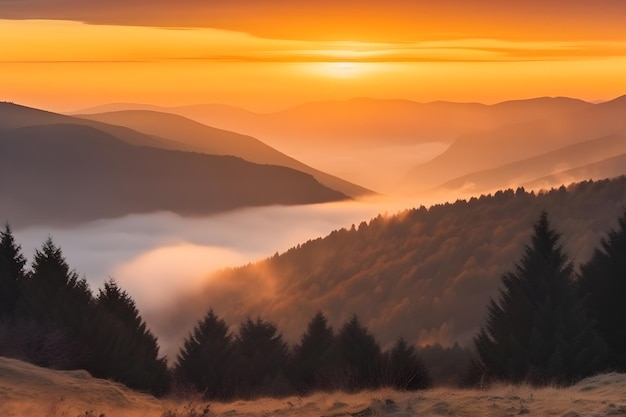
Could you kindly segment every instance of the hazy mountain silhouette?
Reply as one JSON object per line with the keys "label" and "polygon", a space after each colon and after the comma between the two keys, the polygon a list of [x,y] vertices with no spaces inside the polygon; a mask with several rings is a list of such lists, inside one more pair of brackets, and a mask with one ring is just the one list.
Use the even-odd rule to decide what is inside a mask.
{"label": "hazy mountain silhouette", "polygon": [[535,180],[524,184],[525,187],[537,189],[541,188],[546,189],[557,184],[567,184],[584,178],[593,179],[618,176],[624,174],[626,163],[626,153],[592,163],[587,165],[558,172]]}
{"label": "hazy mountain silhouette", "polygon": [[408,189],[421,190],[430,188],[475,171],[489,169],[543,154],[572,144],[613,135],[626,134],[626,95],[609,102],[586,106],[582,109],[572,111],[553,117],[546,116],[542,119],[524,123],[511,124],[486,132],[461,136],[442,154],[430,161],[413,168],[405,183]]}
{"label": "hazy mountain silhouette", "polygon": [[606,160],[626,152],[626,135],[612,135],[607,137],[577,143],[537,156],[500,166],[496,168],[471,173],[447,182],[436,188],[444,190],[477,193],[489,192],[508,187],[522,186],[535,188],[539,181],[542,187],[551,187],[587,179],[601,179],[614,177],[626,173],[626,165],[618,166]]}
{"label": "hazy mountain silhouette", "polygon": [[343,194],[323,186],[311,176],[286,167],[254,164],[237,157],[209,155],[130,145],[105,132],[89,126],[70,124],[50,124],[23,127],[0,133],[0,217],[14,225],[42,223],[49,224],[73,224],[96,219],[159,211],[170,211],[185,215],[200,215],[242,207],[281,204],[305,204],[340,200],[346,198]]}
{"label": "hazy mountain silhouette", "polygon": [[237,156],[254,163],[278,165],[295,169],[312,175],[323,184],[331,188],[353,197],[373,193],[364,188],[310,167],[278,151],[253,137],[207,126],[187,118],[173,114],[146,110],[130,110],[84,115],[77,115],[77,117],[126,127],[159,138],[165,138],[171,144],[180,144],[180,150],[192,150],[208,154]]}
{"label": "hazy mountain silhouette", "polygon": [[100,122],[73,117],[11,103],[0,102],[0,133],[18,128],[38,125],[61,124],[72,124],[88,126],[95,128],[108,133],[123,141],[133,145],[142,146],[153,146],[168,149],[180,149],[180,144],[160,138],[147,135],[125,127],[106,124]]}
{"label": "hazy mountain silhouette", "polygon": [[[307,103],[273,113],[257,113],[226,105],[214,104],[161,108],[166,112],[178,114],[214,127],[251,135],[273,145],[281,144],[288,147],[328,145],[345,146],[398,143],[451,142],[459,135],[491,129],[504,124],[524,122],[548,116],[552,117],[575,110],[590,107],[591,103],[569,98],[542,98],[505,102],[494,105],[471,103],[440,102],[420,103],[408,100],[394,100],[358,98],[344,101],[324,101]],[[84,110],[80,112],[93,113],[116,109],[159,109],[155,106],[119,103]]]}
{"label": "hazy mountain silhouette", "polygon": [[[270,113],[256,113],[231,106],[214,104],[161,108],[162,111],[178,114],[211,126],[250,135],[310,165],[386,193],[417,163],[431,159],[459,136],[491,130],[506,124],[527,122],[545,117],[557,117],[565,113],[594,106],[590,103],[568,98],[542,98],[506,102],[493,105],[443,102],[419,103],[407,100],[394,100],[359,98],[345,101],[327,101],[307,103],[284,110]],[[118,103],[85,110],[88,113],[127,109],[158,109],[154,106]],[[372,175],[372,167],[376,168],[377,175]]]}

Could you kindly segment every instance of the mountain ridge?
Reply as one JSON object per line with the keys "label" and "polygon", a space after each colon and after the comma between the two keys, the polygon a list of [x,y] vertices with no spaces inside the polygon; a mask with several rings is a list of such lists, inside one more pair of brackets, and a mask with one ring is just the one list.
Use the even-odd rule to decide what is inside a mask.
{"label": "mountain ridge", "polygon": [[279,204],[285,205],[319,203],[347,199],[345,195],[323,186],[310,175],[286,167],[254,164],[232,156],[219,156],[130,145],[108,133],[89,126],[72,124],[54,124],[22,127],[0,134],[0,184],[3,192],[0,196],[0,217],[17,227],[26,224],[75,224],[103,218],[119,217],[127,214],[170,211],[183,215],[203,215],[245,207]]}

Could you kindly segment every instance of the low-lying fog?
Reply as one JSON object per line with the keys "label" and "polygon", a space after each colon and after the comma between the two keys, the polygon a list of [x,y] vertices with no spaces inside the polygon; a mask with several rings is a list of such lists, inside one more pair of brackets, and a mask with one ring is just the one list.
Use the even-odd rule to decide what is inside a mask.
{"label": "low-lying fog", "polygon": [[[159,311],[165,314],[183,295],[200,288],[213,271],[226,267],[237,266],[265,258],[311,239],[328,235],[333,230],[367,221],[381,213],[392,214],[409,207],[432,204],[434,202],[380,199],[368,202],[350,202],[291,207],[277,206],[245,209],[223,214],[200,218],[185,218],[169,213],[159,213],[147,215],[133,215],[118,219],[98,221],[72,228],[30,227],[13,231],[15,236],[30,264],[36,249],[50,236],[61,249],[70,267],[87,280],[95,294],[108,278],[114,278],[135,300],[140,311],[159,339],[163,351],[171,357],[181,340],[168,340],[167,335],[159,333]],[[238,323],[232,323],[234,330]]]}

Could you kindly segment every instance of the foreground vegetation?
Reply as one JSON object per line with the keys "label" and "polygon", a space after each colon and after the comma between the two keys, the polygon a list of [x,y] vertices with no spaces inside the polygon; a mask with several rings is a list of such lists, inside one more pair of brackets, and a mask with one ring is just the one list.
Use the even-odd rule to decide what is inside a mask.
{"label": "foreground vegetation", "polygon": [[515,415],[572,417],[581,416],[618,416],[626,414],[626,401],[623,394],[626,390],[626,374],[607,374],[589,378],[567,388],[546,387],[537,388],[524,384],[498,384],[488,387],[468,389],[436,388],[414,392],[403,392],[386,389],[349,394],[338,392],[315,393],[305,396],[292,396],[279,399],[264,398],[231,402],[206,401],[199,397],[178,398],[171,396],[161,399],[131,391],[122,386],[108,381],[91,378],[81,371],[57,371],[41,368],[19,361],[0,357],[0,415],[27,417],[110,417],[118,416],[133,417],[188,417],[209,416],[238,417],[275,416],[279,417],[364,416],[408,417],[413,416],[511,416]]}

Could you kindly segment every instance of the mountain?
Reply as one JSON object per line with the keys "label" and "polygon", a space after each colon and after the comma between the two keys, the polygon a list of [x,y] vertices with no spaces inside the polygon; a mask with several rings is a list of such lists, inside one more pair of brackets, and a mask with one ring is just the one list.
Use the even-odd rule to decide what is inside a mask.
{"label": "mountain", "polygon": [[564,249],[577,265],[587,261],[603,236],[615,226],[626,205],[626,176],[612,180],[591,181],[536,194],[518,190],[500,191],[492,195],[433,206],[410,209],[392,216],[379,216],[361,224],[332,232],[328,236],[303,243],[285,252],[256,263],[219,272],[207,278],[203,289],[174,303],[172,309],[163,312],[172,324],[161,322],[154,327],[155,333],[179,340],[187,336],[180,328],[189,329],[211,307],[229,323],[239,323],[249,316],[275,321],[289,340],[297,341],[310,318],[319,310],[323,311],[332,326],[341,326],[354,312],[384,346],[389,346],[402,335],[409,343],[428,344],[469,344],[486,317],[489,297],[497,296],[501,274],[514,267],[530,238],[533,226],[543,209],[548,211],[553,226],[562,233]]}
{"label": "mountain", "polygon": [[526,184],[525,187],[535,189],[543,188],[544,189],[554,186],[556,184],[568,184],[576,181],[582,178],[595,179],[616,177],[623,174],[626,166],[626,153],[609,158],[580,167],[570,169],[558,172],[551,175],[540,178]]}
{"label": "mountain", "polygon": [[277,165],[288,167],[313,175],[322,184],[351,196],[356,197],[373,193],[364,188],[310,167],[278,151],[253,137],[207,126],[184,117],[172,114],[147,110],[129,110],[75,116],[85,119],[101,122],[106,124],[123,126],[155,137],[167,139],[168,143],[181,144],[181,150],[189,149],[208,154],[237,156],[253,163]]}
{"label": "mountain", "polygon": [[[542,98],[506,102],[493,105],[442,102],[422,103],[405,100],[358,98],[349,100],[313,102],[272,113],[257,113],[230,106],[215,104],[162,108],[164,112],[174,113],[211,126],[250,135],[310,165],[382,192],[387,192],[416,164],[431,159],[444,150],[459,136],[491,130],[506,124],[522,123],[546,117],[550,118],[574,111],[589,108],[592,104],[570,98]],[[90,113],[114,109],[156,109],[151,105],[116,104],[82,111]]]}
{"label": "mountain", "polygon": [[180,149],[181,145],[177,143],[168,141],[162,138],[152,137],[125,127],[112,125],[95,121],[82,119],[10,103],[0,102],[0,133],[23,127],[39,125],[64,124],[71,124],[87,126],[97,129],[110,134],[130,144],[140,146],[152,146],[167,149]]}
{"label": "mountain", "polygon": [[474,172],[445,183],[437,188],[443,190],[477,194],[487,192],[491,192],[504,187],[515,187],[520,186],[536,188],[539,183],[545,188],[556,187],[585,179],[601,179],[614,177],[624,174],[626,165],[619,166],[618,164],[604,163],[606,159],[626,152],[626,135],[612,135],[606,137],[577,143],[537,156],[500,166],[496,168]]}
{"label": "mountain", "polygon": [[0,218],[14,225],[33,224],[74,224],[91,220],[158,211],[170,211],[184,215],[201,215],[243,207],[280,204],[290,205],[316,203],[341,200],[347,197],[322,185],[311,176],[286,167],[254,164],[237,157],[210,155],[130,145],[108,133],[89,126],[73,124],[51,124],[22,127],[0,133]]}
{"label": "mountain", "polygon": [[505,125],[495,130],[462,136],[455,140],[445,152],[426,163],[419,165],[412,169],[405,181],[405,188],[417,191],[431,188],[473,172],[494,168],[550,152],[569,145],[609,136],[626,134],[626,95],[609,102],[592,105],[554,117],[546,116],[542,119],[529,122]]}

